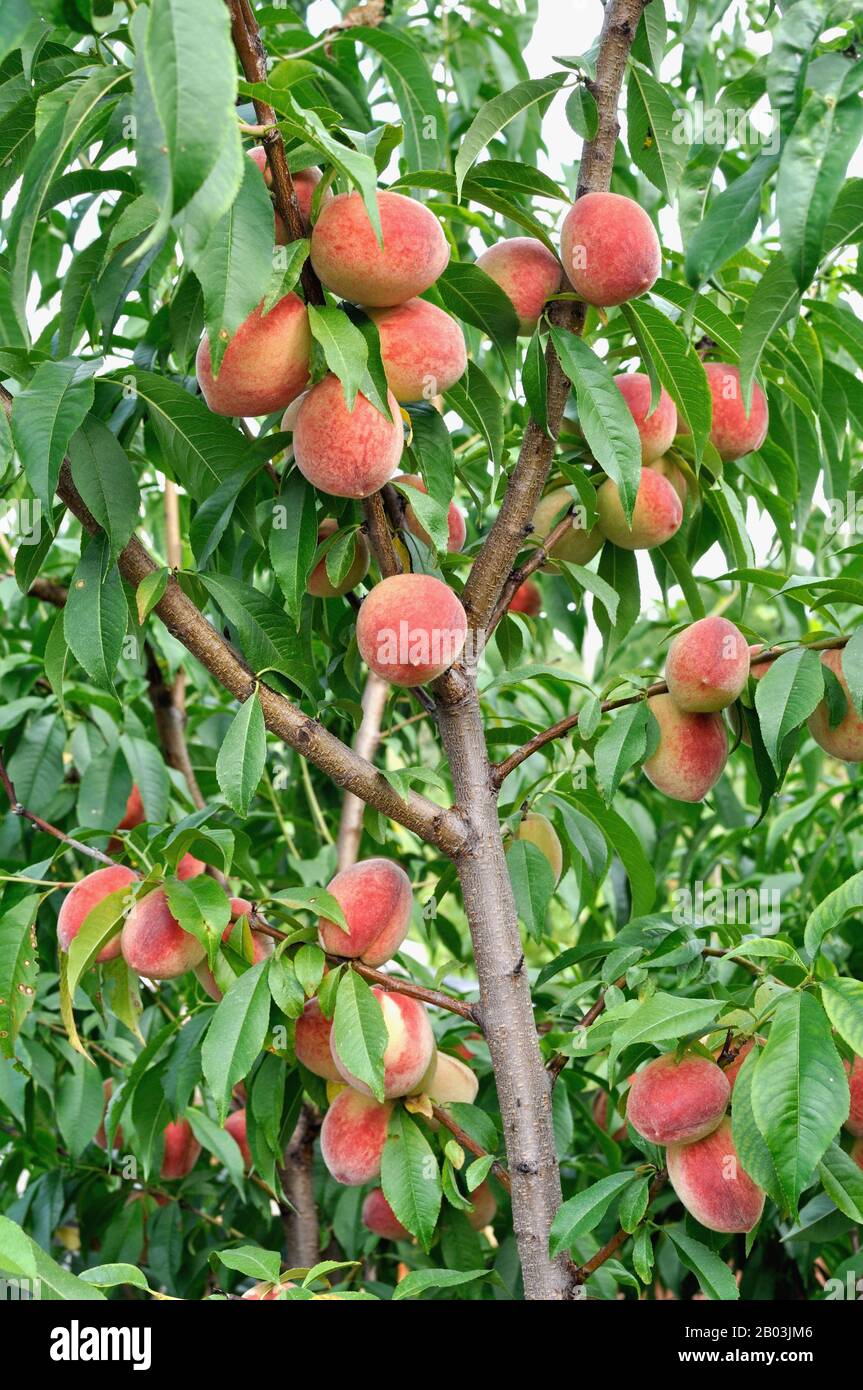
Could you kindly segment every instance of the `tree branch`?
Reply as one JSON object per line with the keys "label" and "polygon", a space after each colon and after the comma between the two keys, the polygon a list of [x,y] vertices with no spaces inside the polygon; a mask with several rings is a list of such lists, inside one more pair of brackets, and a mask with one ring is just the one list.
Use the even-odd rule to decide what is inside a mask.
{"label": "tree branch", "polygon": [[571,527],[572,508],[570,508],[543,541],[522,564],[513,569],[504,583],[500,597],[487,626],[487,637],[491,634],[508,609],[510,601],[517,590],[526,580],[549,560],[552,549]]}
{"label": "tree branch", "polygon": [[311,1104],[302,1104],[294,1133],[284,1153],[284,1161],[278,1172],[289,1205],[280,1205],[285,1233],[287,1262],[289,1266],[311,1268],[320,1260],[320,1226],[314,1194],[313,1165],[314,1144],[322,1122]]}
{"label": "tree branch", "polygon": [[[629,1237],[636,1233],[626,1231],[621,1228],[594,1256],[583,1265],[578,1268],[575,1275],[576,1283],[582,1284],[599,1268],[619,1250]],[[657,1175],[650,1187],[648,1195],[648,1208],[655,1198],[663,1188],[668,1178],[667,1172],[663,1169]]]}
{"label": "tree branch", "polygon": [[100,850],[75,839],[22,805],[18,799],[4,762],[2,748],[0,748],[0,781],[8,797],[12,811],[17,816],[30,822],[38,829],[62,842],[68,847],[107,866],[112,866],[117,862]]}
{"label": "tree branch", "polygon": [[[489,1156],[486,1150],[469,1136],[456,1122],[445,1107],[433,1104],[433,1117],[449,1131],[460,1145],[477,1158],[484,1158]],[[500,1162],[495,1160],[490,1170],[500,1184],[509,1194],[512,1190],[510,1175]]]}
{"label": "tree branch", "polygon": [[[354,742],[354,752],[373,763],[381,738],[381,724],[389,693],[389,684],[370,670],[367,676],[362,702],[363,715]],[[337,843],[337,867],[340,872],[356,863],[362,836],[365,803],[351,792],[347,792],[343,799]]]}

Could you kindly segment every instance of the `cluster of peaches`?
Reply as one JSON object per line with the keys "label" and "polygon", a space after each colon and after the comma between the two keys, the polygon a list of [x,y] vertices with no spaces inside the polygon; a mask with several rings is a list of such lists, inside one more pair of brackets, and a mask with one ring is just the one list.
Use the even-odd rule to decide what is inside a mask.
{"label": "cluster of peaches", "polygon": [[[632,1082],[625,1099],[625,1116],[636,1132],[652,1144],[665,1147],[668,1176],[681,1203],[707,1229],[723,1233],[749,1233],[760,1220],[765,1202],[765,1192],[747,1175],[737,1155],[728,1108],[736,1078],[756,1040],[748,1039],[725,1069],[715,1060],[694,1052],[660,1055],[628,1079]],[[852,1067],[846,1061],[851,1093],[850,1113],[844,1128],[856,1138],[850,1154],[863,1169],[863,1057],[857,1057]],[[603,1091],[594,1107],[594,1117],[602,1128],[607,1128],[608,1112],[607,1099]],[[625,1126],[613,1135],[617,1140],[625,1135]]]}

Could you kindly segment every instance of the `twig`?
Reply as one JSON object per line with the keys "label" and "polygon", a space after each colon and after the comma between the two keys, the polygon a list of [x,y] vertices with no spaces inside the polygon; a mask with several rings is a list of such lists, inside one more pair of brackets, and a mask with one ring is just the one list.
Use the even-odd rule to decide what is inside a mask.
{"label": "twig", "polygon": [[116,861],[100,850],[75,839],[23,806],[18,799],[4,762],[2,748],[0,748],[0,781],[8,797],[13,814],[32,823],[35,827],[59,840],[71,848],[105,865],[113,866]]}
{"label": "twig", "polygon": [[500,597],[488,624],[487,637],[493,631],[508,609],[510,601],[517,590],[527,579],[547,562],[554,547],[570,528],[572,523],[572,509],[571,507],[538,547],[522,565],[513,569],[504,584]]}
{"label": "twig", "polygon": [[[389,693],[389,683],[369,670],[362,699],[363,714],[354,742],[354,752],[373,763],[381,738],[381,724]],[[337,840],[338,860],[338,870],[344,870],[356,862],[362,835],[365,802],[350,792],[344,794]]]}
{"label": "twig", "polygon": [[[436,1104],[432,1106],[434,1118],[441,1124],[450,1131],[460,1145],[471,1153],[477,1158],[484,1158],[489,1156],[487,1151],[469,1136],[455,1121],[445,1108]],[[507,1192],[511,1194],[511,1180],[508,1172],[499,1161],[495,1160],[490,1170]]]}
{"label": "twig", "polygon": [[[576,1284],[582,1284],[599,1268],[619,1250],[629,1237],[636,1233],[626,1231],[621,1228],[591,1259],[577,1269],[575,1274]],[[663,1188],[669,1176],[665,1170],[660,1170],[649,1189],[648,1198],[648,1207]]]}
{"label": "twig", "polygon": [[400,574],[403,568],[396,551],[390,529],[382,492],[378,491],[363,500],[362,506],[370,545],[383,578]]}

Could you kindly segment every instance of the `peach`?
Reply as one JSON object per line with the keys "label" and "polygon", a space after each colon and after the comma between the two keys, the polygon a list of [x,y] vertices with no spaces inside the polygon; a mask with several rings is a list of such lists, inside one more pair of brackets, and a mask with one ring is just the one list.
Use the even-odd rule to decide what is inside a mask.
{"label": "peach", "polygon": [[844,1064],[849,1077],[850,1093],[850,1109],[849,1116],[844,1125],[845,1130],[857,1139],[863,1137],[863,1056],[855,1056],[853,1067],[846,1060]]}
{"label": "peach", "polygon": [[280,1301],[280,1294],[283,1289],[291,1289],[297,1286],[292,1280],[281,1283],[273,1284],[262,1282],[255,1285],[241,1296],[242,1300],[265,1301]]}
{"label": "peach", "polygon": [[592,192],[578,198],[565,217],[561,232],[561,258],[564,270],[575,291],[588,303],[600,307],[616,306],[640,295],[653,285],[661,270],[661,252],[657,233],[647,213],[635,201],[623,196],[606,192]]}
{"label": "peach", "polygon": [[264,316],[260,304],[240,326],[228,344],[217,377],[212,370],[210,346],[206,333],[201,339],[196,358],[197,379],[208,406],[215,413],[232,417],[258,416],[285,409],[307,385],[309,374],[308,362],[311,345],[311,336],[306,306],[295,293],[288,293]]}
{"label": "peach", "polygon": [[409,878],[401,867],[384,858],[374,857],[357,863],[336,874],[326,889],[338,902],[348,926],[347,933],[338,924],[321,917],[318,924],[320,946],[330,954],[350,958],[358,958],[371,967],[382,965],[395,954],[408,932],[412,909],[412,892]]}
{"label": "peach", "polygon": [[750,658],[748,644],[739,629],[723,616],[711,615],[692,623],[673,639],[668,650],[665,675],[669,693],[680,710],[699,713],[715,712],[733,703],[744,689],[749,674]]}
{"label": "peach", "polygon": [[185,853],[178,863],[175,871],[175,875],[179,880],[184,881],[196,877],[205,872],[206,868],[205,863],[189,853]]}
{"label": "peach", "polygon": [[473,1104],[478,1094],[479,1082],[474,1072],[463,1062],[451,1055],[437,1050],[427,1071],[420,1084],[420,1090],[429,1096],[435,1104],[442,1105],[457,1103]]}
{"label": "peach", "polygon": [[467,368],[467,353],[463,331],[457,322],[441,308],[422,299],[414,298],[404,303],[381,309],[368,308],[369,315],[378,327],[383,365],[389,387],[400,402],[430,400],[446,391],[458,381]]}
{"label": "peach", "polygon": [[194,1133],[188,1120],[185,1119],[169,1123],[164,1132],[164,1148],[160,1176],[164,1180],[171,1180],[185,1177],[193,1168],[201,1152],[201,1146],[195,1138]]}
{"label": "peach", "polygon": [[[592,1108],[593,1119],[597,1126],[604,1131],[608,1131],[608,1108],[609,1097],[605,1091],[600,1090],[596,1094]],[[621,1142],[627,1136],[627,1126],[625,1122],[614,1130],[612,1137],[616,1142]],[[625,1103],[622,1107],[625,1111]]]}
{"label": "peach", "polygon": [[226,1119],[224,1128],[235,1140],[241,1151],[245,1167],[251,1169],[253,1161],[251,1151],[247,1139],[247,1122],[246,1109],[242,1108],[232,1112]]}
{"label": "peach", "polygon": [[[307,231],[310,223],[311,209],[314,192],[322,177],[321,171],[313,166],[291,173],[292,180],[301,216]],[[272,187],[272,177],[263,145],[250,149],[247,153],[263,173],[265,182],[268,188]],[[275,242],[279,245],[288,244],[291,239],[286,224],[279,213],[275,211]],[[322,205],[333,196],[327,189],[322,196]]]}
{"label": "peach", "polygon": [[[742,1044],[732,1062],[722,1069],[733,1092],[733,1090],[737,1077],[746,1058],[755,1045],[755,1038],[750,1038]],[[759,1034],[758,1043],[763,1046],[766,1040]],[[722,1054],[721,1047],[716,1054],[717,1061]]]}
{"label": "peach", "polygon": [[[447,551],[456,553],[462,549],[466,536],[466,526],[464,516],[455,503],[450,502],[448,512],[448,536]],[[410,532],[429,546],[431,538],[420,524],[411,506],[407,503],[405,513],[405,524]],[[424,480],[418,475],[410,475],[404,474],[395,479],[398,483],[424,493],[428,491]]]}
{"label": "peach", "polygon": [[325,1115],[320,1134],[321,1151],[324,1162],[331,1175],[337,1182],[351,1186],[361,1186],[378,1178],[392,1105],[386,1102],[382,1104],[355,1090],[346,1087],[336,1096]]}
{"label": "peach", "polygon": [[339,297],[374,307],[397,306],[421,294],[435,282],[448,264],[450,251],[444,232],[434,214],[420,202],[395,192],[381,192],[376,195],[382,233],[382,246],[378,241],[359,192],[339,194],[322,208],[311,237],[311,263],[322,284]]}
{"label": "peach", "polygon": [[285,411],[280,424],[281,430],[291,433],[293,433],[296,427],[296,423],[300,408],[310,392],[306,390],[297,395]]}
{"label": "peach", "polygon": [[[579,509],[574,513],[569,527],[551,549],[551,559],[558,558],[569,563],[585,565],[596,555],[603,545],[604,537],[597,524],[591,530],[585,530],[581,523]],[[574,498],[566,488],[557,488],[540,500],[533,517],[534,534],[544,540],[561,519],[564,509],[573,505]],[[544,570],[554,570],[554,564],[546,564]]]}
{"label": "peach", "polygon": [[182,928],[169,909],[165,888],[157,888],[138,900],[126,919],[121,935],[121,948],[123,956],[130,968],[139,974],[153,980],[174,978],[193,968],[204,959],[205,950],[196,937]]}
{"label": "peach", "polygon": [[388,394],[390,421],[359,392],[352,411],[348,409],[341,382],[334,374],[328,374],[307,393],[297,414],[293,440],[295,460],[301,472],[314,487],[329,495],[361,499],[377,491],[393,476],[402,455],[404,434],[398,403],[392,393]]}
{"label": "peach", "polygon": [[[194,966],[194,973],[207,994],[217,1003],[221,1001],[223,995],[205,959]],[[275,942],[272,938],[261,933],[252,931],[253,959],[251,964],[257,964],[273,955],[275,947]],[[233,919],[225,929],[222,939],[225,943],[230,936],[234,926]],[[234,903],[238,900],[232,900],[232,910]],[[244,915],[240,913],[234,915]]]}
{"label": "peach", "polygon": [[753,1229],[761,1218],[766,1195],[743,1169],[733,1141],[731,1120],[725,1118],[709,1135],[693,1143],[670,1145],[665,1156],[670,1180],[679,1199],[694,1218],[709,1230],[726,1233],[744,1233]]}
{"label": "peach", "polygon": [[718,1126],[726,1111],[731,1093],[729,1081],[722,1069],[713,1061],[696,1054],[686,1054],[678,1061],[674,1054],[669,1053],[654,1059],[635,1075],[627,1097],[627,1119],[643,1137],[653,1144],[688,1144],[707,1136]]}
{"label": "peach", "polygon": [[[103,1094],[104,1102],[102,1119],[93,1141],[102,1149],[107,1151],[107,1137],[105,1125],[108,1106],[113,1093],[113,1081],[110,1077],[103,1080]],[[118,1126],[114,1139],[114,1147],[118,1149],[122,1148],[124,1141],[122,1126]]]}
{"label": "peach", "polygon": [[530,841],[540,850],[550,865],[556,884],[560,877],[563,867],[563,853],[560,841],[552,823],[546,816],[536,812],[528,812],[520,821],[514,832],[514,839]]}
{"label": "peach", "polygon": [[842,652],[838,650],[826,650],[821,653],[822,662],[838,680],[845,696],[847,704],[846,711],[839,723],[831,727],[828,701],[826,695],[806,722],[809,732],[822,749],[832,757],[848,762],[863,762],[863,721],[853,705],[848,685],[844,676]]}
{"label": "peach", "polygon": [[534,581],[527,579],[516,589],[508,605],[508,611],[525,614],[526,616],[535,617],[540,614],[542,607],[542,595],[538,586]]}
{"label": "peach", "polygon": [[640,437],[643,464],[647,465],[658,460],[670,446],[677,432],[677,413],[676,406],[664,387],[660,388],[659,400],[654,410],[650,414],[651,388],[650,377],[645,373],[633,372],[616,375],[614,379],[631,413]]}
{"label": "peach", "polygon": [[373,1233],[385,1239],[394,1241],[410,1238],[410,1234],[396,1216],[381,1189],[375,1188],[367,1195],[362,1205],[362,1219],[365,1226]]}
{"label": "peach", "polygon": [[[126,866],[117,864],[98,869],[77,882],[64,897],[57,919],[57,932],[60,949],[66,953],[89,913],[110,894],[131,887],[137,880],[136,874]],[[121,940],[119,932],[101,949],[96,958],[98,964],[120,956]]]}
{"label": "peach", "polygon": [[547,300],[560,289],[562,274],[560,262],[539,239],[528,237],[515,237],[500,241],[483,252],[477,259],[476,264],[495,281],[511,301],[519,322],[518,333],[523,336],[529,336],[534,332]]}
{"label": "peach", "polygon": [[616,546],[629,550],[650,549],[665,543],[678,531],[683,519],[683,509],[680,499],[668,479],[654,470],[643,466],[636,498],[631,527],[626,521],[617,484],[609,478],[600,487],[597,494],[598,523],[602,534]]}
{"label": "peach", "polygon": [[433,576],[408,573],[389,576],[376,585],[362,603],[356,626],[356,637],[361,656],[371,670],[395,686],[414,687],[436,679],[458,659],[467,639],[467,617],[459,599],[447,585]]}
{"label": "peach", "polygon": [[298,1061],[310,1072],[329,1081],[341,1082],[342,1078],[333,1060],[330,1044],[332,1021],[323,1014],[318,1000],[314,997],[306,1003],[302,1014],[295,1024],[295,1053]]}
{"label": "peach", "polygon": [[[372,991],[381,1006],[388,1039],[384,1055],[384,1095],[387,1100],[415,1092],[427,1071],[434,1054],[434,1036],[426,1009],[423,1004],[411,997],[376,987]],[[342,1078],[349,1086],[366,1095],[372,1094],[366,1084],[354,1076],[339,1056],[334,1034],[330,1034],[330,1043],[333,1059]]]}
{"label": "peach", "polygon": [[863,1170],[863,1138],[855,1141],[850,1150],[850,1155],[856,1164]]}
{"label": "peach", "polygon": [[723,773],[728,753],[728,736],[721,715],[717,713],[691,713],[679,710],[670,695],[661,694],[648,698],[648,707],[657,720],[660,732],[659,743],[655,751],[643,764],[643,772],[657,789],[676,800],[692,802],[702,801]]}
{"label": "peach", "polygon": [[145,812],[140,791],[137,784],[133,784],[132,789],[127,800],[123,819],[118,823],[117,830],[129,830],[144,822],[145,818]]}
{"label": "peach", "polygon": [[667,457],[662,457],[647,465],[649,469],[660,474],[667,479],[677,494],[683,507],[685,507],[688,493],[688,482],[683,471],[677,464]]}
{"label": "peach", "polygon": [[474,1208],[473,1212],[467,1214],[469,1223],[476,1231],[481,1231],[491,1224],[497,1209],[497,1203],[487,1181],[480,1184],[469,1196]]}
{"label": "peach", "polygon": [[[363,580],[369,569],[370,555],[368,544],[364,535],[358,532],[354,538],[355,543],[354,560],[349,570],[339,585],[335,586],[331,583],[326,570],[326,555],[314,566],[307,583],[308,592],[318,598],[337,598],[353,590]],[[334,519],[329,518],[324,520],[319,528],[317,537],[319,545],[337,532],[340,524]]]}
{"label": "peach", "polygon": [[764,392],[756,381],[753,386],[749,415],[744,410],[739,368],[726,363],[705,363],[705,370],[712,397],[712,423],[710,439],[723,461],[733,461],[761,447],[766,436],[768,425],[768,406]]}

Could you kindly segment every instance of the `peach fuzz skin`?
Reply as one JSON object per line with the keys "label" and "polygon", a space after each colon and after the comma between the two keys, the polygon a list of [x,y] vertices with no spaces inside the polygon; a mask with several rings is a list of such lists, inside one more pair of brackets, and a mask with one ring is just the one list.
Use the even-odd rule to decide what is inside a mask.
{"label": "peach fuzz skin", "polygon": [[670,644],[666,662],[665,677],[669,693],[680,710],[705,713],[718,711],[733,703],[744,689],[749,673],[750,662],[749,647],[743,635],[733,623],[721,616],[711,615],[694,622],[678,634]]}
{"label": "peach fuzz skin", "polygon": [[[57,919],[57,934],[61,950],[67,952],[89,913],[110,894],[132,886],[137,880],[137,876],[128,868],[119,864],[96,870],[80,880],[64,897]],[[99,953],[96,958],[98,964],[117,958],[121,951],[121,938],[119,932]]]}
{"label": "peach fuzz skin", "polygon": [[297,466],[311,485],[329,495],[361,499],[377,491],[392,477],[403,454],[404,434],[398,403],[390,391],[388,398],[390,421],[362,394],[358,392],[352,410],[348,409],[341,381],[329,373],[306,394],[296,415],[293,443]]}
{"label": "peach fuzz skin", "polygon": [[428,400],[450,389],[465,372],[467,365],[466,345],[463,332],[457,321],[439,307],[417,297],[394,307],[367,310],[379,331],[382,360],[389,388],[400,402]]}
{"label": "peach fuzz skin", "polygon": [[201,1146],[195,1138],[191,1126],[186,1119],[169,1123],[164,1132],[164,1149],[160,1177],[164,1180],[171,1180],[185,1177],[193,1168],[201,1152]]}
{"label": "peach fuzz skin", "polygon": [[692,802],[702,801],[723,773],[728,753],[728,735],[720,713],[689,713],[678,709],[669,694],[659,694],[648,699],[648,707],[657,720],[660,731],[659,743],[655,751],[643,764],[643,772],[657,789],[676,800]]}
{"label": "peach fuzz skin", "polygon": [[[463,514],[453,501],[448,507],[448,537],[447,550],[451,553],[462,551],[466,536],[466,526]],[[405,520],[408,530],[425,544],[430,546],[430,537],[420,524],[412,508],[406,504]],[[428,491],[423,479],[417,475],[403,474],[393,480],[401,486],[412,488],[423,493]]]}
{"label": "peach fuzz skin", "polygon": [[427,683],[442,674],[461,654],[467,636],[467,617],[459,599],[448,586],[433,576],[414,574],[399,574],[384,579],[374,587],[361,606],[356,627],[356,637],[361,656],[371,670],[395,686],[411,687]]}
{"label": "peach fuzz skin", "polygon": [[311,335],[306,307],[296,294],[288,293],[264,316],[259,305],[243,323],[228,344],[217,377],[213,377],[210,347],[206,334],[201,338],[196,359],[197,379],[208,407],[215,413],[231,417],[254,417],[285,409],[307,385]]}
{"label": "peach fuzz skin", "polygon": [[764,441],[768,426],[768,406],[764,392],[757,382],[753,383],[749,415],[744,410],[739,368],[727,363],[708,362],[704,365],[711,393],[713,413],[710,438],[723,461],[733,461],[759,448]]}
{"label": "peach fuzz skin", "polygon": [[542,814],[530,811],[522,818],[514,832],[514,839],[530,841],[538,848],[548,861],[556,882],[560,879],[563,868],[563,852],[560,840],[550,820]]}
{"label": "peach fuzz skin", "polygon": [[828,755],[843,761],[856,763],[863,762],[863,721],[855,709],[843,671],[842,651],[833,649],[821,652],[821,661],[839,681],[847,702],[846,712],[837,725],[831,727],[828,701],[826,697],[821,701],[807,721],[808,730],[817,743]]}
{"label": "peach fuzz skin", "polygon": [[400,866],[387,859],[377,857],[361,861],[336,874],[326,888],[339,904],[348,927],[347,933],[338,924],[321,917],[318,923],[319,944],[330,955],[361,959],[366,965],[379,966],[391,959],[403,941],[409,928],[412,909],[412,892],[409,878]]}
{"label": "peach fuzz skin", "polygon": [[162,979],[175,978],[198,965],[204,958],[205,951],[195,936],[185,931],[171,914],[164,888],[156,888],[135,904],[127,918],[121,934],[121,949],[124,959],[133,971],[150,979]]}
{"label": "peach fuzz skin", "polygon": [[225,1122],[225,1129],[234,1139],[240,1148],[245,1166],[248,1171],[252,1166],[252,1155],[247,1139],[247,1121],[246,1110],[242,1108],[229,1114]]}
{"label": "peach fuzz skin", "polygon": [[410,1234],[396,1216],[381,1189],[375,1188],[364,1199],[362,1210],[362,1220],[367,1229],[382,1238],[395,1241],[410,1238]]}
{"label": "peach fuzz skin", "polygon": [[298,1062],[315,1075],[328,1081],[341,1082],[342,1077],[333,1059],[330,1044],[332,1021],[323,1014],[318,1000],[314,998],[306,1002],[302,1015],[296,1020],[294,1046]]}
{"label": "peach fuzz skin", "polygon": [[694,1218],[709,1230],[724,1233],[744,1233],[753,1229],[761,1218],[766,1195],[743,1169],[733,1141],[731,1120],[725,1118],[709,1135],[694,1143],[670,1145],[666,1152],[666,1162],[670,1180],[679,1199]]}
{"label": "peach fuzz skin", "polygon": [[392,1105],[385,1102],[381,1104],[353,1089],[345,1088],[335,1097],[324,1118],[320,1136],[321,1151],[324,1162],[331,1175],[337,1182],[350,1186],[361,1186],[376,1179],[380,1173],[382,1151],[385,1143]]}
{"label": "peach fuzz skin", "polygon": [[[307,590],[313,596],[327,599],[340,597],[354,589],[365,577],[368,571],[370,562],[370,552],[365,536],[358,532],[354,536],[354,560],[349,570],[339,585],[335,586],[330,582],[326,568],[326,555],[313,567],[307,582]],[[318,530],[317,540],[319,545],[335,534],[339,528],[339,524],[334,518],[327,518],[321,524]]]}
{"label": "peach fuzz skin", "polygon": [[449,245],[438,220],[431,211],[418,201],[397,193],[385,191],[377,194],[383,245],[379,243],[359,193],[339,194],[323,207],[311,236],[311,263],[323,285],[339,297],[376,308],[400,305],[422,293],[436,281],[449,262]]}
{"label": "peach fuzz skin", "polygon": [[[381,1006],[388,1039],[384,1055],[384,1095],[387,1100],[416,1092],[435,1054],[434,1037],[426,1009],[420,1002],[408,996],[376,987],[372,991]],[[363,1094],[370,1095],[369,1088],[352,1074],[339,1056],[334,1034],[330,1034],[330,1043],[333,1059],[342,1078],[350,1087]]]}
{"label": "peach fuzz skin", "polygon": [[614,379],[631,413],[640,437],[642,454],[642,463],[646,465],[657,461],[671,445],[677,432],[677,409],[664,387],[660,388],[659,400],[654,411],[650,414],[651,386],[649,375],[642,373],[634,372],[616,375]]}
{"label": "peach fuzz skin", "polygon": [[654,1144],[689,1143],[705,1137],[717,1127],[728,1106],[731,1090],[729,1082],[722,1069],[713,1061],[695,1054],[685,1055],[679,1062],[673,1054],[666,1054],[651,1061],[635,1075],[627,1097],[627,1118],[640,1135]]}
{"label": "peach fuzz skin", "polygon": [[642,294],[653,285],[661,270],[661,252],[658,238],[651,219],[636,202],[620,195],[606,192],[592,192],[576,200],[563,222],[561,233],[561,257],[564,271],[576,292],[589,304],[601,307],[618,305]]}
{"label": "peach fuzz skin", "polygon": [[537,584],[528,578],[516,589],[508,605],[508,611],[519,613],[532,617],[536,617],[540,614],[542,607],[542,597],[541,592]]}
{"label": "peach fuzz skin", "polygon": [[462,1061],[450,1054],[437,1050],[419,1087],[435,1104],[446,1105],[456,1102],[470,1104],[474,1102],[478,1093],[479,1083],[475,1073]]}
{"label": "peach fuzz skin", "polygon": [[664,544],[678,531],[683,519],[683,507],[675,490],[666,477],[650,468],[642,467],[631,525],[626,522],[617,484],[609,479],[598,489],[597,504],[600,532],[611,542],[621,548],[630,550],[649,549]]}
{"label": "peach fuzz skin", "polygon": [[[558,558],[570,563],[585,565],[600,551],[605,538],[597,525],[586,531],[579,523],[579,513],[574,513],[569,527],[554,545],[550,553],[552,560]],[[542,540],[549,536],[561,518],[565,509],[572,506],[575,499],[566,488],[556,488],[540,500],[532,519],[535,537]],[[556,566],[550,563],[543,566],[543,570],[554,572]]]}
{"label": "peach fuzz skin", "polygon": [[145,812],[140,791],[137,784],[133,784],[132,789],[127,800],[123,818],[116,828],[120,830],[128,830],[134,828],[145,820]]}
{"label": "peach fuzz skin", "polygon": [[560,263],[542,242],[535,238],[515,237],[500,241],[483,252],[477,259],[476,265],[492,278],[511,301],[519,322],[519,335],[528,337],[533,333],[547,300],[561,288],[562,270]]}
{"label": "peach fuzz skin", "polygon": [[849,1116],[844,1125],[845,1130],[856,1138],[863,1138],[863,1057],[856,1056],[852,1067],[846,1060],[845,1067],[849,1077],[850,1095],[850,1107]]}

